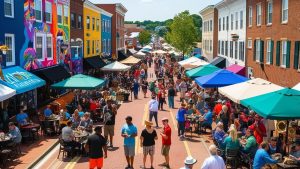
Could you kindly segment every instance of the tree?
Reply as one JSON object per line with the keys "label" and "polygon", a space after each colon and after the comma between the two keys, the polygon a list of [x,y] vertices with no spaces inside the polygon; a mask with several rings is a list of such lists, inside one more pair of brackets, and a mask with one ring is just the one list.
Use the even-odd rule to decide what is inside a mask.
{"label": "tree", "polygon": [[139,39],[139,43],[144,46],[146,44],[150,43],[151,39],[151,33],[149,31],[145,30],[141,32],[140,33],[138,39]]}
{"label": "tree", "polygon": [[173,46],[179,50],[184,54],[185,54],[190,50],[191,50],[195,41],[197,41],[197,36],[196,27],[194,23],[193,18],[189,13],[188,11],[183,11],[185,12],[180,13],[174,17],[174,19],[171,25],[170,26],[170,32],[167,33],[167,37],[166,38]]}
{"label": "tree", "polygon": [[193,21],[195,25],[197,34],[197,41],[202,41],[202,30],[201,32],[202,24],[202,19],[199,15],[195,14],[190,15],[193,17]]}

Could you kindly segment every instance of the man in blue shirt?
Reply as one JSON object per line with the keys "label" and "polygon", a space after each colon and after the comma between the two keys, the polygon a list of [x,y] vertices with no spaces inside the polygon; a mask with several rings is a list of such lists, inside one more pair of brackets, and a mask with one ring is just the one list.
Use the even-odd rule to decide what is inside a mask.
{"label": "man in blue shirt", "polygon": [[253,169],[261,169],[264,165],[269,164],[273,164],[277,163],[277,160],[272,159],[268,153],[269,145],[267,142],[262,142],[261,145],[261,149],[257,150],[257,151],[254,158]]}
{"label": "man in blue shirt", "polygon": [[178,137],[179,135],[181,139],[184,138],[185,124],[185,115],[187,114],[186,105],[185,103],[181,103],[181,106],[178,111],[176,117],[176,119],[178,123]]}
{"label": "man in blue shirt", "polygon": [[18,123],[22,126],[22,125],[26,125],[28,122],[28,117],[27,113],[24,112],[22,107],[21,109],[20,107],[20,113],[16,115],[16,119]]}
{"label": "man in blue shirt", "polygon": [[205,106],[204,108],[204,112],[205,112],[203,116],[203,118],[204,119],[200,119],[200,121],[202,120],[201,125],[200,123],[201,127],[211,127],[212,125],[212,120],[213,122],[212,117],[212,113],[209,109],[209,107]]}
{"label": "man in blue shirt", "polygon": [[137,135],[137,129],[135,125],[133,125],[132,121],[132,117],[130,116],[128,116],[124,119],[126,119],[126,123],[122,128],[121,132],[121,136],[124,137],[124,150],[126,158],[128,165],[126,168],[126,169],[130,169],[133,168],[133,165],[135,153],[135,138]]}
{"label": "man in blue shirt", "polygon": [[47,106],[47,107],[44,111],[44,115],[45,117],[49,117],[53,114],[51,109],[49,108],[52,106],[48,105]]}
{"label": "man in blue shirt", "polygon": [[22,137],[21,133],[18,127],[17,128],[13,122],[9,122],[9,134],[12,138],[14,143],[21,143]]}

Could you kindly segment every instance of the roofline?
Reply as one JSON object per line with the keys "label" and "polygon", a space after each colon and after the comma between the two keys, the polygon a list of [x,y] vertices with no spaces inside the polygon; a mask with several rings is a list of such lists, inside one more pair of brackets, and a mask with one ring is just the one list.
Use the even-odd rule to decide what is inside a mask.
{"label": "roofline", "polygon": [[101,14],[108,16],[108,17],[112,17],[114,15],[110,13],[101,8],[100,7]]}
{"label": "roofline", "polygon": [[207,10],[216,8],[215,7],[215,5],[209,5],[200,11],[199,12],[200,15],[206,11]]}
{"label": "roofline", "polygon": [[89,0],[85,0],[84,5],[84,7],[88,8],[95,11],[96,12],[102,13],[101,12],[101,8],[99,8],[99,7],[95,5],[91,2]]}

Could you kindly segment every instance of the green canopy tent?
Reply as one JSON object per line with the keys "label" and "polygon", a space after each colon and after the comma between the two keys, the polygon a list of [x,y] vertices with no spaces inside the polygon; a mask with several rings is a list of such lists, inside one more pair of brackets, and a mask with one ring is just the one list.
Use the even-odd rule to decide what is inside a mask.
{"label": "green canopy tent", "polygon": [[77,74],[67,79],[52,85],[51,87],[53,88],[66,89],[79,89],[90,90],[99,88],[105,85],[105,80],[100,79],[85,75],[81,74]]}
{"label": "green canopy tent", "polygon": [[198,77],[208,75],[218,70],[221,70],[217,67],[213,65],[209,64],[208,65],[202,66],[186,71],[186,74],[189,78],[194,79]]}

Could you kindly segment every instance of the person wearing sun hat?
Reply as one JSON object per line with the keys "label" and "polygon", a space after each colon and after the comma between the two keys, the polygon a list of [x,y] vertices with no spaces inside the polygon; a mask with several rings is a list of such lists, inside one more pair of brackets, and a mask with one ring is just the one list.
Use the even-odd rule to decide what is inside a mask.
{"label": "person wearing sun hat", "polygon": [[140,167],[142,168],[146,168],[146,160],[148,153],[150,156],[151,165],[150,169],[154,169],[153,166],[153,162],[155,150],[155,140],[157,140],[158,139],[156,131],[152,126],[153,124],[151,121],[145,120],[145,128],[142,132],[140,138],[140,146],[143,147],[143,166]]}
{"label": "person wearing sun hat", "polygon": [[185,166],[179,169],[193,169],[193,165],[198,161],[191,156],[189,156],[187,157],[186,158],[184,161]]}

